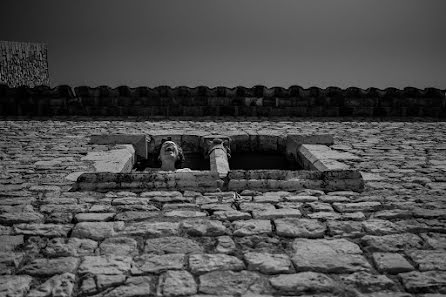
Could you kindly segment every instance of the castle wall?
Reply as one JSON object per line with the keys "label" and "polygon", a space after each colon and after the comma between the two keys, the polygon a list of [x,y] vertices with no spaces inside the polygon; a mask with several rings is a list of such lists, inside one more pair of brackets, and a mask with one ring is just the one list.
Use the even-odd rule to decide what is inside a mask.
{"label": "castle wall", "polygon": [[[440,296],[445,293],[446,225],[446,178],[446,122],[414,122],[370,121],[358,122],[324,121],[238,121],[226,119],[209,121],[55,121],[0,121],[0,248],[2,252],[0,286],[3,296],[44,296],[45,292],[63,292],[67,297],[76,296],[177,296],[284,296],[329,292],[310,296]],[[261,192],[250,190],[235,192],[215,192],[150,190],[140,193],[119,190],[105,193],[94,191],[69,191],[74,182],[67,176],[79,171],[90,171],[90,164],[83,159],[89,153],[104,149],[104,145],[91,145],[90,136],[96,134],[140,134],[198,130],[220,135],[229,131],[249,131],[253,134],[286,133],[332,134],[334,138],[333,150],[354,154],[360,158],[349,162],[352,167],[362,172],[366,183],[364,192],[323,192],[314,190]]]}

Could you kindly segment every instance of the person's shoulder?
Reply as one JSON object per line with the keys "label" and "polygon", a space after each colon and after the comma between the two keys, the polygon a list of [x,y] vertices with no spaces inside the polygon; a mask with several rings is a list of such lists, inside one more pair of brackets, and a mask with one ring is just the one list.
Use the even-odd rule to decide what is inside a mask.
{"label": "person's shoulder", "polygon": [[193,171],[189,168],[183,168],[175,170],[175,172],[191,172]]}

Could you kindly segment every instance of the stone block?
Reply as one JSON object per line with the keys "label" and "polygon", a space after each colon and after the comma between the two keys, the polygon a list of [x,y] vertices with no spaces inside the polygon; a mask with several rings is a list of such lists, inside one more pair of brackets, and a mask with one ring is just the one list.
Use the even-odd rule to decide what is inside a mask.
{"label": "stone block", "polygon": [[157,293],[158,296],[164,296],[168,297],[189,295],[197,293],[197,285],[193,277],[189,272],[181,270],[175,271],[176,270],[171,270],[166,272],[161,275],[158,282]]}
{"label": "stone block", "polygon": [[326,229],[325,225],[317,220],[307,219],[291,219],[278,219],[274,220],[277,235],[287,237],[317,238],[323,237]]}
{"label": "stone block", "polygon": [[270,280],[271,286],[279,292],[283,294],[289,295],[293,294],[314,293],[319,293],[328,292],[333,293],[337,290],[337,286],[335,281],[326,275],[324,274],[313,272],[301,272],[294,274],[285,274],[273,277]]}
{"label": "stone block", "polygon": [[124,222],[117,221],[115,222],[81,222],[75,225],[72,233],[72,237],[82,238],[86,238],[94,240],[102,240],[108,237],[114,236],[118,234],[118,232],[124,229]]}
{"label": "stone block", "polygon": [[26,274],[38,276],[50,276],[67,272],[70,273],[75,273],[80,262],[79,258],[73,257],[59,257],[61,258],[49,259],[35,259],[21,268],[19,272],[22,274]]}
{"label": "stone block", "polygon": [[177,235],[179,234],[180,224],[176,222],[150,222],[145,221],[141,222],[128,223],[119,234],[125,235],[144,236],[159,237]]}
{"label": "stone block", "polygon": [[[363,271],[350,274],[342,275],[340,277],[341,281],[347,286],[358,290],[364,293],[370,293],[382,291],[393,291],[397,289],[397,284],[391,279],[384,275],[372,274],[368,272]],[[390,297],[395,295],[389,295]]]}
{"label": "stone block", "polygon": [[213,295],[242,295],[248,292],[259,294],[265,290],[265,286],[264,281],[261,276],[254,272],[248,271],[232,272],[234,271],[214,271],[201,275],[199,278],[199,292],[201,293]]}
{"label": "stone block", "polygon": [[79,267],[78,271],[80,275],[85,275],[89,274],[98,275],[115,275],[126,274],[130,271],[132,263],[132,258],[123,256],[85,256],[82,261]]}
{"label": "stone block", "polygon": [[32,290],[28,293],[27,297],[48,297],[56,295],[61,296],[71,297],[72,296],[75,283],[75,275],[71,273],[62,273],[64,274],[54,276],[49,279],[42,284]]}
{"label": "stone block", "polygon": [[0,235],[0,252],[4,252],[11,251],[15,250],[16,248],[24,243],[23,235],[12,236],[10,235]]}
{"label": "stone block", "polygon": [[343,273],[370,270],[371,266],[362,255],[362,252],[358,245],[345,239],[334,239],[330,240],[324,239],[318,239],[314,240],[310,239],[296,239],[292,245],[294,253],[292,259],[297,271],[304,271],[309,270],[327,273]]}
{"label": "stone block", "polygon": [[396,253],[373,253],[372,257],[379,271],[384,273],[395,274],[403,272],[406,272],[414,270],[413,266],[400,254]]}
{"label": "stone block", "polygon": [[420,271],[437,270],[441,270],[446,271],[446,251],[438,250],[417,250],[408,252],[408,254],[414,263],[416,263],[417,267]]}
{"label": "stone block", "polygon": [[288,255],[284,254],[276,254],[264,253],[252,252],[248,252],[243,255],[248,266],[248,270],[255,270],[265,274],[269,274],[290,273],[293,271],[293,266],[291,261]]}
{"label": "stone block", "polygon": [[201,274],[217,270],[221,271],[226,270],[239,271],[245,268],[244,262],[236,257],[224,254],[194,254],[189,256],[189,265],[190,269],[193,274]]}
{"label": "stone block", "polygon": [[236,236],[245,236],[261,234],[271,234],[272,232],[272,228],[271,224],[269,220],[247,220],[245,221],[234,221],[233,224],[234,228],[233,235]]}
{"label": "stone block", "polygon": [[15,297],[24,297],[28,292],[31,285],[33,278],[27,275],[5,275],[0,278],[0,296]]}
{"label": "stone block", "polygon": [[106,238],[99,246],[100,254],[105,255],[130,256],[139,254],[137,246],[137,242],[133,238],[125,237],[112,237],[110,238]]}
{"label": "stone block", "polygon": [[121,135],[113,134],[107,134],[105,135],[92,135],[90,138],[90,143],[93,144],[105,145],[118,144],[132,144],[135,149],[135,154],[142,158],[147,159],[148,155],[148,142],[145,135],[140,135],[136,134],[132,135],[125,134]]}
{"label": "stone block", "polygon": [[194,240],[187,238],[183,237],[171,236],[165,237],[148,239],[146,240],[144,249],[144,253],[153,253],[157,254],[170,253],[183,253],[187,254],[196,253],[203,253],[203,247],[199,243]]}
{"label": "stone block", "polygon": [[181,230],[186,233],[192,236],[218,236],[226,234],[227,231],[225,226],[223,225],[221,221],[213,220],[199,219],[194,220],[184,221],[181,224]]}
{"label": "stone block", "polygon": [[413,271],[411,272],[402,273],[398,275],[402,282],[404,287],[408,292],[415,293],[435,293],[439,292],[444,294],[446,291],[446,272],[442,271],[429,271],[423,272]]}
{"label": "stone block", "polygon": [[42,236],[45,237],[66,237],[68,233],[72,229],[73,225],[69,224],[61,225],[63,224],[18,224],[14,226],[14,232],[18,235]]}
{"label": "stone block", "polygon": [[301,212],[297,209],[293,209],[289,208],[289,209],[285,208],[281,208],[279,209],[274,209],[262,211],[253,211],[253,218],[256,219],[272,219],[285,218],[296,217],[300,217],[302,216]]}
{"label": "stone block", "polygon": [[410,233],[405,233],[401,234],[396,234],[380,236],[367,235],[360,239],[368,250],[373,251],[391,252],[395,252],[413,249],[420,249],[423,243],[422,239],[418,236],[414,234]]}
{"label": "stone block", "polygon": [[124,284],[118,286],[106,292],[103,296],[112,297],[127,297],[148,296],[146,295],[153,296],[154,293],[155,295],[154,284],[155,279],[151,276],[139,276],[137,277],[128,277]]}
{"label": "stone block", "polygon": [[134,258],[134,262],[132,270],[132,274],[136,275],[149,273],[153,273],[158,274],[165,271],[170,270],[182,270],[185,265],[185,254],[168,254],[160,255],[144,254]]}
{"label": "stone block", "polygon": [[83,161],[89,161],[93,162],[95,172],[99,172],[122,173],[131,172],[132,168],[136,161],[135,152],[135,148],[131,145],[120,145],[113,149],[108,151],[104,151],[90,152],[84,157],[80,159]]}

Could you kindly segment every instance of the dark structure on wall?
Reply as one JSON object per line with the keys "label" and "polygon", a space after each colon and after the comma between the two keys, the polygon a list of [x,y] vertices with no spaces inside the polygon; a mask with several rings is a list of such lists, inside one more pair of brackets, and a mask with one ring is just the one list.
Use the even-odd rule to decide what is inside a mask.
{"label": "dark structure on wall", "polygon": [[91,87],[85,86],[73,87],[65,85],[52,88],[46,86],[17,88],[0,85],[0,116],[137,116],[143,118],[196,117],[211,116],[256,117],[423,117],[446,118],[446,103],[445,90],[433,88],[420,89],[409,87],[403,89],[387,88],[383,90],[375,88],[363,89],[352,87],[345,89],[330,87],[323,89],[315,87],[307,88],[292,86],[288,88],[257,86],[251,88],[241,87],[230,88],[226,87],[209,88],[202,86],[193,88],[160,86],[155,88],[143,87],[132,88],[125,86],[113,88],[107,86]]}
{"label": "dark structure on wall", "polygon": [[32,87],[43,85],[49,85],[49,75],[47,55],[47,48],[46,44],[42,43],[14,42],[10,41],[0,41],[0,83],[5,84],[11,87],[27,86]]}

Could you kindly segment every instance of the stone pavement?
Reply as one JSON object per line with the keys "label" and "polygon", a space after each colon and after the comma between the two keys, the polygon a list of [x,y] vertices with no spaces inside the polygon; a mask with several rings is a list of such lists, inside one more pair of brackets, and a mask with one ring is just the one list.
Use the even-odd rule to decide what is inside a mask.
{"label": "stone pavement", "polygon": [[[446,122],[318,122],[268,121],[238,122],[223,119],[216,121],[166,121],[146,122],[124,121],[0,121],[0,296],[20,297],[73,296],[266,296],[416,296],[433,297],[446,295]],[[252,132],[307,133],[329,133],[335,136],[333,149],[352,153],[361,158],[348,161],[351,166],[361,171],[366,182],[366,190],[360,193],[346,191],[326,193],[317,190],[269,192],[244,191],[238,194],[232,192],[202,193],[192,191],[114,192],[68,192],[73,182],[65,178],[69,173],[91,170],[90,165],[81,160],[89,151],[102,149],[88,144],[89,135],[101,133],[147,133],[152,129],[186,131],[203,130],[216,133],[232,130],[248,130]]]}

